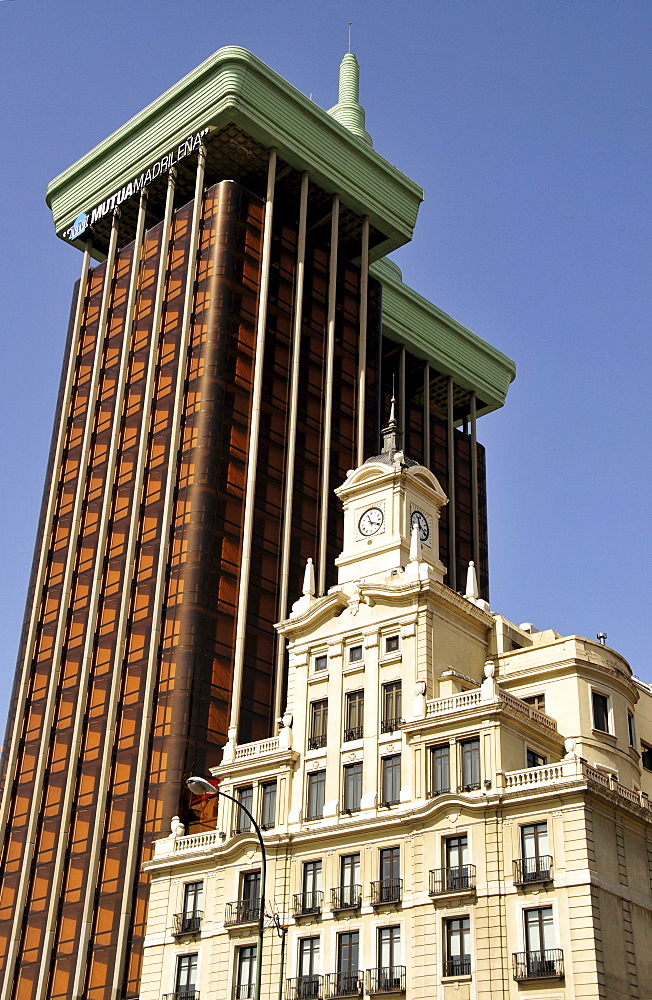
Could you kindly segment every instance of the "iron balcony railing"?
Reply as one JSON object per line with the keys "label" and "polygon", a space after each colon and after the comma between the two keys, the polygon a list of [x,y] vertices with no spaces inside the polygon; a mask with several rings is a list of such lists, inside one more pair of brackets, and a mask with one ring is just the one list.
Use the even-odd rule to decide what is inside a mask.
{"label": "iron balcony railing", "polygon": [[531,951],[513,954],[513,977],[515,981],[549,978],[564,978],[564,966],[563,951],[559,949],[549,949],[540,951]]}
{"label": "iron balcony railing", "polygon": [[371,902],[374,907],[386,903],[397,903],[401,901],[402,896],[403,880],[399,878],[386,878],[371,883]]}
{"label": "iron balcony railing", "polygon": [[389,718],[381,721],[381,733],[392,733],[398,730],[403,723],[403,719],[399,717],[394,718]]}
{"label": "iron balcony railing", "polygon": [[162,996],[162,1000],[199,1000],[200,993],[193,988],[195,987],[185,987],[184,989],[179,989],[173,993],[167,994]]}
{"label": "iron balcony railing", "polygon": [[474,890],[476,886],[476,870],[474,865],[463,865],[465,866],[452,867],[436,870],[431,870],[429,874],[429,894],[434,895],[451,892],[457,892]]}
{"label": "iron balcony railing", "polygon": [[188,913],[179,913],[174,915],[174,926],[173,935],[176,937],[198,933],[201,928],[201,924],[203,915],[203,911],[195,911]]}
{"label": "iron balcony railing", "polygon": [[460,956],[445,960],[443,966],[443,975],[450,977],[471,975],[471,960],[470,956]]}
{"label": "iron balcony railing", "polygon": [[287,990],[286,992],[287,1000],[323,1000],[323,977],[320,975],[306,975],[287,980]]}
{"label": "iron balcony railing", "polygon": [[447,794],[451,792],[450,786],[444,787],[437,787],[439,788],[431,787],[427,792],[427,798],[434,798],[440,795]]}
{"label": "iron balcony railing", "polygon": [[248,984],[240,984],[233,987],[233,1000],[253,1000],[255,993],[255,986],[252,982]]}
{"label": "iron balcony railing", "polygon": [[406,970],[405,966],[393,966],[389,967],[383,967],[367,970],[367,993],[372,994],[405,992],[406,988]]}
{"label": "iron balcony railing", "polygon": [[360,885],[355,884],[351,885],[344,885],[331,889],[332,910],[337,911],[351,909],[356,909],[361,905],[362,889]]}
{"label": "iron balcony railing", "polygon": [[326,1000],[333,998],[357,996],[361,996],[363,992],[363,982],[360,973],[356,972],[336,972],[324,976],[324,990],[323,995]]}
{"label": "iron balcony railing", "polygon": [[253,898],[251,899],[242,899],[226,904],[225,920],[224,922],[227,926],[257,922],[260,914],[260,898]]}
{"label": "iron balcony railing", "polygon": [[311,915],[316,915],[321,913],[322,907],[323,891],[313,891],[296,894],[294,894],[294,916],[297,917]]}
{"label": "iron balcony railing", "polygon": [[363,737],[363,726],[348,728],[344,730],[344,742],[354,741]]}
{"label": "iron balcony railing", "polygon": [[552,857],[547,855],[539,855],[541,856],[516,859],[513,863],[514,867],[514,881],[516,885],[522,885],[534,883],[546,882],[552,880]]}
{"label": "iron balcony railing", "polygon": [[326,734],[322,734],[318,735],[309,737],[308,742],[308,750],[319,749],[327,746],[327,738]]}
{"label": "iron balcony railing", "polygon": [[480,782],[470,782],[472,783],[463,784],[458,787],[458,792],[462,793],[469,792],[480,789]]}

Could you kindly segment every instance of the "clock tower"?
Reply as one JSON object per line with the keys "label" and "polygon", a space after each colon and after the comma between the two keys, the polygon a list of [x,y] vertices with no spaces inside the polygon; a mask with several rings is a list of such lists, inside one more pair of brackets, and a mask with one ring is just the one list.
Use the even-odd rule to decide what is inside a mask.
{"label": "clock tower", "polygon": [[383,431],[383,448],[380,454],[368,459],[358,468],[349,472],[345,481],[335,492],[343,503],[344,517],[344,549],[336,561],[338,568],[338,586],[355,581],[379,580],[402,573],[443,581],[447,569],[439,560],[439,511],[448,501],[436,477],[425,467],[406,457],[400,447],[400,432],[396,422],[393,399],[389,423]]}

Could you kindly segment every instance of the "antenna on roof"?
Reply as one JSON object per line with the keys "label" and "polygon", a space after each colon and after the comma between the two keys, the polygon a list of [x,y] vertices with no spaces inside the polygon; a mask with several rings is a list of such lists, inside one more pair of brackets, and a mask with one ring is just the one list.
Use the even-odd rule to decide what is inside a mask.
{"label": "antenna on roof", "polygon": [[348,22],[348,51],[350,54],[351,50],[351,31],[352,23],[354,22]]}

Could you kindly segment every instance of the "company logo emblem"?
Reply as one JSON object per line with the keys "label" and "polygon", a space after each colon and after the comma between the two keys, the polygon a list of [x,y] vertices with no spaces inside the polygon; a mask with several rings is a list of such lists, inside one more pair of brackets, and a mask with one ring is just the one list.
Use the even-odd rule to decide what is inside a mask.
{"label": "company logo emblem", "polygon": [[72,225],[67,232],[67,237],[70,241],[74,241],[76,239],[88,228],[89,220],[89,215],[82,211],[75,219]]}

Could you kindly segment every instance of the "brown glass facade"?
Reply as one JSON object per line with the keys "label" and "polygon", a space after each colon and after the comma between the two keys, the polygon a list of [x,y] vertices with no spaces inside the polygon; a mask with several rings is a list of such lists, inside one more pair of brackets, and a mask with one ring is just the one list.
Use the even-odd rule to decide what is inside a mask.
{"label": "brown glass facade", "polygon": [[[454,534],[443,510],[441,551],[444,562],[453,555],[459,576],[478,547],[486,592],[486,530],[483,451],[455,429],[452,467],[449,437],[452,427],[423,386],[438,375],[382,337],[380,284],[368,281],[366,329],[361,330],[361,221],[348,214],[339,221],[336,283],[332,283],[331,197],[310,184],[306,225],[300,226],[300,175],[278,162],[272,209],[264,197],[261,164],[240,181],[224,180],[218,151],[209,149],[198,160],[111,219],[111,229],[96,234],[107,260],[83,273],[76,294],[46,500],[4,757],[3,841],[0,862],[0,953],[5,956],[4,998],[15,1000],[82,997],[92,1000],[137,996],[147,909],[147,880],[140,870],[155,838],[168,831],[171,817],[179,814],[190,830],[202,828],[185,791],[185,776],[205,772],[218,761],[231,716],[236,617],[243,598],[241,574],[256,354],[263,282],[265,214],[270,211],[264,354],[246,612],[242,695],[238,708],[238,742],[265,738],[273,729],[276,645],[273,623],[287,613],[279,603],[279,576],[283,558],[284,490],[290,461],[294,469],[287,589],[290,602],[298,597],[305,561],[319,550],[323,475],[327,475],[326,587],[335,581],[334,561],[342,546],[340,506],[332,491],[356,463],[355,439],[362,421],[366,454],[375,454],[398,349],[407,453],[431,465],[445,487],[452,468],[456,485]],[[297,407],[291,408],[290,378],[299,239],[305,242]],[[333,286],[332,417],[329,468],[323,462],[329,298]],[[366,393],[362,407],[358,389],[361,336],[366,340]],[[475,460],[479,516],[471,500]],[[296,448],[288,452],[288,427],[295,426]],[[196,182],[200,200],[186,197]]]}

